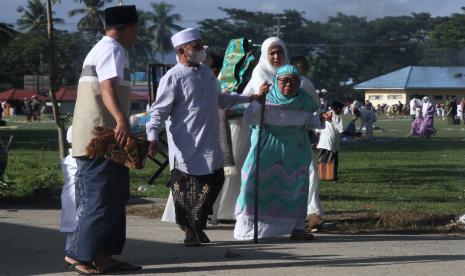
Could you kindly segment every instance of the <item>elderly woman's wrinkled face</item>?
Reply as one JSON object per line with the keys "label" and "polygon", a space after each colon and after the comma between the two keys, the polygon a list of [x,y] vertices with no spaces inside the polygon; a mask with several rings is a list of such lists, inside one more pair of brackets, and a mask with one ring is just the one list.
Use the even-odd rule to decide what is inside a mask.
{"label": "elderly woman's wrinkled face", "polygon": [[280,45],[274,44],[268,49],[268,62],[276,68],[280,67],[284,62],[284,50]]}
{"label": "elderly woman's wrinkled face", "polygon": [[278,87],[282,94],[286,96],[291,96],[295,95],[300,85],[298,77],[294,75],[288,74],[290,75],[282,75],[278,77]]}

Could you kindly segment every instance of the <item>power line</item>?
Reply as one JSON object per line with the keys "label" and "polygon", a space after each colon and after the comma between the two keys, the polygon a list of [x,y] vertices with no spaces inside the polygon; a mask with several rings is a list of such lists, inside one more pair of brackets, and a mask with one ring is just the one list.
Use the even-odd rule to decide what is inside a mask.
{"label": "power line", "polygon": [[277,37],[281,37],[282,29],[286,27],[286,21],[287,17],[284,15],[274,15],[273,17],[273,21],[276,21],[276,23],[273,27],[275,31],[275,36]]}

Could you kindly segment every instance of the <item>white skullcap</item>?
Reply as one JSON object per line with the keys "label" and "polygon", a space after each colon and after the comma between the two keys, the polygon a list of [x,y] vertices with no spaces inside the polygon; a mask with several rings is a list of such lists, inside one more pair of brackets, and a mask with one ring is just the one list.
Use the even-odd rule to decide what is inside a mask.
{"label": "white skullcap", "polygon": [[202,39],[200,34],[198,30],[195,28],[189,28],[181,31],[175,34],[171,37],[171,41],[174,47],[196,40]]}
{"label": "white skullcap", "polygon": [[72,126],[70,126],[67,131],[66,138],[66,139],[69,144],[72,144]]}

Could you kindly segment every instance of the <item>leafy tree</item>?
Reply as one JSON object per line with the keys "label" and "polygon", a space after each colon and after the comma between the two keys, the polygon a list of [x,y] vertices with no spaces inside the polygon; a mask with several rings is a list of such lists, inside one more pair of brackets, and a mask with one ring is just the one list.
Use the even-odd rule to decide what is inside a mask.
{"label": "leafy tree", "polygon": [[[46,7],[44,3],[39,0],[29,0],[26,8],[22,7],[22,6],[17,9],[18,13],[22,13],[20,19],[17,20],[19,30],[28,31],[34,31],[44,33],[47,29],[47,20]],[[64,23],[64,20],[60,18],[54,18],[53,21],[54,24],[60,24]]]}
{"label": "leafy tree", "polygon": [[47,39],[44,35],[39,33],[30,32],[28,33],[21,33],[5,47],[4,47],[0,53],[0,78],[2,81],[3,88],[16,87],[22,87],[24,75],[37,75],[46,73],[46,68],[47,56],[45,56],[41,53],[46,53],[47,45]]}
{"label": "leafy tree", "polygon": [[273,23],[273,15],[269,13],[259,12],[252,12],[241,9],[236,9],[218,8],[226,14],[226,18],[220,19],[206,19],[199,22],[199,26],[202,36],[209,46],[216,51],[220,50],[224,51],[225,50],[230,39],[244,37],[252,40],[254,44],[259,44],[267,38],[271,36]]}
{"label": "leafy tree", "polygon": [[8,44],[14,37],[17,33],[14,29],[12,25],[6,23],[0,22],[0,48]]}
{"label": "leafy tree", "polygon": [[426,50],[422,62],[424,64],[433,65],[464,66],[465,62],[465,7],[461,7],[462,13],[455,13],[448,17],[444,17],[436,19],[436,23],[430,34],[431,39],[425,46]]}
{"label": "leafy tree", "polygon": [[146,71],[147,64],[155,62],[155,58],[152,46],[153,42],[152,35],[147,26],[150,17],[146,12],[142,11],[138,11],[138,34],[137,41],[129,51],[129,57],[130,67],[135,71]]}
{"label": "leafy tree", "polygon": [[77,15],[82,16],[77,25],[78,30],[81,31],[87,32],[92,38],[96,38],[104,33],[104,7],[105,3],[111,3],[113,0],[83,0],[82,3],[86,6],[83,8],[75,9],[70,11],[68,15],[72,17]]}
{"label": "leafy tree", "polygon": [[160,52],[162,56],[162,62],[164,62],[164,58],[165,54],[170,52],[172,49],[170,38],[173,34],[172,30],[179,31],[183,29],[183,28],[175,23],[181,20],[181,15],[176,13],[171,13],[174,7],[174,6],[161,1],[160,3],[151,3],[151,7],[153,11],[147,13],[148,20],[153,22],[154,25],[149,27],[149,31],[154,34],[154,52]]}

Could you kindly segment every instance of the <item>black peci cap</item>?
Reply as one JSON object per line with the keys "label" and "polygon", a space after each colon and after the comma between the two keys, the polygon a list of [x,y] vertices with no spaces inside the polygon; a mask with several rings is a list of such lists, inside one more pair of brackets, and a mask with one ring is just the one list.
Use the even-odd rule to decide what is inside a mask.
{"label": "black peci cap", "polygon": [[116,6],[105,9],[105,24],[107,27],[110,26],[115,26],[124,24],[137,23],[138,21],[138,17],[136,7],[135,5],[128,5],[126,6]]}

